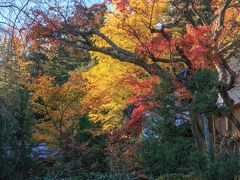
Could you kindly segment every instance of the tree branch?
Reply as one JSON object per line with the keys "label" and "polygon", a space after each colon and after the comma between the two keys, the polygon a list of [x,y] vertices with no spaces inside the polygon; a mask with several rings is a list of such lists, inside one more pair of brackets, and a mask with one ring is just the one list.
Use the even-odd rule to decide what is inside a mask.
{"label": "tree branch", "polygon": [[226,88],[226,92],[227,91],[233,88],[235,84],[237,75],[236,72],[233,71],[230,67],[225,59],[221,57],[221,59],[220,57],[222,63],[224,67],[228,72],[230,75],[230,80]]}
{"label": "tree branch", "polygon": [[203,25],[208,25],[209,24],[200,11],[198,11],[198,10],[195,6],[193,2],[192,5],[192,9],[196,16],[197,15],[199,17]]}
{"label": "tree branch", "polygon": [[229,4],[230,6],[232,0],[225,0],[224,4],[220,11],[218,21],[217,27],[214,33],[214,39],[217,39],[219,36],[224,25],[225,16],[226,12],[229,7]]}

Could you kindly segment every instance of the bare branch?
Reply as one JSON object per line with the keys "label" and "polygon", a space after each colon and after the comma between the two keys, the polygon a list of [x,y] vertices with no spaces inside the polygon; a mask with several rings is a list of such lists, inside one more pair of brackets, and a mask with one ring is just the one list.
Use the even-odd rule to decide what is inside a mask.
{"label": "bare branch", "polygon": [[192,3],[192,9],[196,16],[197,15],[199,17],[203,25],[205,25],[209,24],[200,11],[199,12],[197,8],[196,8],[194,3]]}
{"label": "bare branch", "polygon": [[235,47],[240,45],[240,37],[237,37],[236,40],[233,41],[225,46],[221,49],[219,51],[220,53],[224,53],[228,51],[229,50],[230,50]]}
{"label": "bare branch", "polygon": [[214,33],[214,39],[217,39],[219,36],[224,25],[225,16],[226,12],[230,5],[232,0],[225,0],[224,4],[220,11],[218,19],[218,23],[216,29]]}

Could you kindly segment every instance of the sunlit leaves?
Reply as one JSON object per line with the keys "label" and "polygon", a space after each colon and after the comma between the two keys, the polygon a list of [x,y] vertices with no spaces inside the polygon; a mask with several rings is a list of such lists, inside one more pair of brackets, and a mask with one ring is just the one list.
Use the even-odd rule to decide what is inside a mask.
{"label": "sunlit leaves", "polygon": [[124,123],[123,118],[123,111],[129,102],[128,101],[128,97],[131,95],[130,86],[123,83],[123,77],[128,77],[131,73],[133,76],[137,74],[134,72],[141,72],[141,70],[133,65],[116,61],[111,59],[105,59],[99,60],[99,63],[88,72],[84,73],[84,77],[86,77],[90,83],[94,85],[94,88],[90,89],[87,93],[84,99],[84,102],[89,105],[90,111],[89,116],[93,121],[102,125],[102,132],[110,131],[116,128],[119,128]]}
{"label": "sunlit leaves", "polygon": [[184,51],[187,56],[191,61],[195,69],[196,68],[197,69],[205,67],[209,67],[213,66],[217,63],[219,63],[219,57],[217,53],[216,44],[213,39],[209,38],[213,36],[212,32],[211,27],[207,26],[203,26],[196,28],[194,28],[188,25],[186,29],[187,29],[187,33],[183,36],[181,43],[182,46]]}
{"label": "sunlit leaves", "polygon": [[[40,129],[44,129],[44,131],[49,131],[49,133],[46,133],[46,138],[49,139],[49,136],[53,138],[57,135],[57,137],[65,135],[66,136],[70,135],[71,132],[76,128],[77,124],[77,120],[82,114],[86,113],[86,108],[82,104],[81,100],[83,97],[87,88],[87,87],[81,73],[79,72],[72,72],[68,81],[61,85],[56,85],[54,82],[54,77],[45,76],[41,76],[35,79],[32,83],[28,84],[28,87],[31,92],[31,98],[32,96],[31,102],[35,110],[42,118],[43,122],[37,125],[38,127],[40,124]],[[43,128],[44,126],[48,129]]]}

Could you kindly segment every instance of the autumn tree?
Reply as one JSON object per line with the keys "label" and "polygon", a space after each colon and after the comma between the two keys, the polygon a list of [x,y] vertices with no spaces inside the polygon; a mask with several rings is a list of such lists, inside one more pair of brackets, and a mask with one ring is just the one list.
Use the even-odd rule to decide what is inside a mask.
{"label": "autumn tree", "polygon": [[[150,74],[160,76],[168,71],[174,76],[183,68],[193,75],[200,69],[205,68],[217,69],[219,77],[218,82],[218,88],[220,94],[228,108],[226,115],[235,126],[240,130],[240,122],[233,112],[234,103],[227,92],[235,86],[237,82],[236,72],[228,65],[232,58],[238,52],[239,38],[239,0],[201,1],[175,1],[142,0],[138,1],[126,0],[112,0],[109,2],[113,7],[112,13],[108,11],[105,4],[96,4],[90,7],[86,7],[79,3],[75,3],[72,12],[67,14],[63,14],[64,9],[59,7],[49,7],[48,13],[40,9],[33,10],[33,17],[34,21],[29,22],[30,31],[28,36],[32,43],[37,42],[43,44],[49,41],[60,41],[81,51],[86,50],[90,51],[94,57],[102,58],[107,57],[119,61],[133,64],[142,68]],[[191,118],[192,130],[196,140],[197,147],[203,146],[202,141],[204,141],[201,132],[197,125],[203,121],[199,118]],[[173,84],[173,94],[175,90],[181,89],[186,92],[185,83],[177,83],[176,80]],[[198,113],[194,111],[191,111],[192,116]],[[228,82],[228,73],[230,78]]]}
{"label": "autumn tree", "polygon": [[129,99],[132,95],[131,88],[130,84],[125,83],[125,80],[128,79],[131,73],[131,77],[137,80],[148,76],[143,70],[133,65],[130,65],[126,63],[113,60],[106,57],[107,58],[99,58],[97,65],[96,65],[88,71],[84,73],[84,77],[88,79],[88,83],[89,82],[94,85],[94,88],[90,89],[86,94],[83,101],[90,106],[89,117],[90,115],[91,120],[98,124],[102,127],[98,133],[105,132],[110,132],[114,130],[118,129],[126,122],[126,118],[123,112],[130,102]]}
{"label": "autumn tree", "polygon": [[68,81],[61,85],[54,84],[54,77],[46,76],[40,76],[31,83],[27,85],[31,93],[31,102],[34,108],[41,117],[41,124],[39,121],[36,126],[37,130],[34,134],[37,139],[52,141],[54,143],[55,138],[59,139],[57,142],[61,146],[67,145],[63,143],[72,135],[73,135],[78,125],[78,120],[85,112],[85,106],[80,102],[85,93],[86,88],[87,88],[81,73],[77,72],[73,72],[70,77]]}

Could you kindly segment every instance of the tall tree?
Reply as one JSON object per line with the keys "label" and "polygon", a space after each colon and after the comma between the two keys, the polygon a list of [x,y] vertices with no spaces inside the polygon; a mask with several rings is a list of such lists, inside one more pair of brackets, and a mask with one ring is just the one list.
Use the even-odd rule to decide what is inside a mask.
{"label": "tall tree", "polygon": [[70,77],[68,81],[61,85],[54,84],[54,77],[45,76],[41,76],[36,79],[31,83],[27,85],[27,86],[31,92],[31,102],[34,108],[42,118],[41,121],[36,124],[37,130],[34,134],[37,139],[42,140],[47,140],[53,143],[57,138],[57,143],[60,147],[64,147],[66,140],[72,135],[73,135],[78,125],[78,120],[82,115],[86,113],[84,106],[81,101],[81,100],[85,93],[86,87],[84,80],[79,72],[73,72]]}
{"label": "tall tree", "polygon": [[[114,8],[112,12],[107,11],[105,4],[97,4],[87,8],[80,3],[75,4],[70,17],[61,13],[64,9],[58,7],[50,8],[48,13],[37,8],[33,13],[33,17],[34,21],[30,21],[29,25],[30,29],[29,33],[29,37],[33,42],[46,43],[50,41],[61,41],[68,45],[72,46],[79,49],[79,51],[86,50],[93,52],[93,56],[101,58],[108,57],[124,62],[131,63],[140,67],[150,74],[160,76],[165,73],[169,67],[173,75],[177,73],[178,65],[183,66],[193,76],[197,70],[204,68],[216,68],[219,73],[219,87],[221,96],[228,108],[227,116],[239,130],[240,128],[240,122],[233,112],[234,103],[227,92],[235,86],[237,78],[236,73],[229,65],[230,58],[236,55],[240,41],[239,38],[239,0],[226,0],[202,1],[199,3],[195,1],[180,1],[176,0],[172,1],[144,0],[139,1],[127,0],[111,0],[110,3]],[[197,139],[202,135],[197,128],[197,124],[200,120],[192,120],[193,132]],[[230,81],[226,80],[229,73]],[[185,86],[183,82],[180,87]],[[197,113],[193,111],[192,114]]]}

